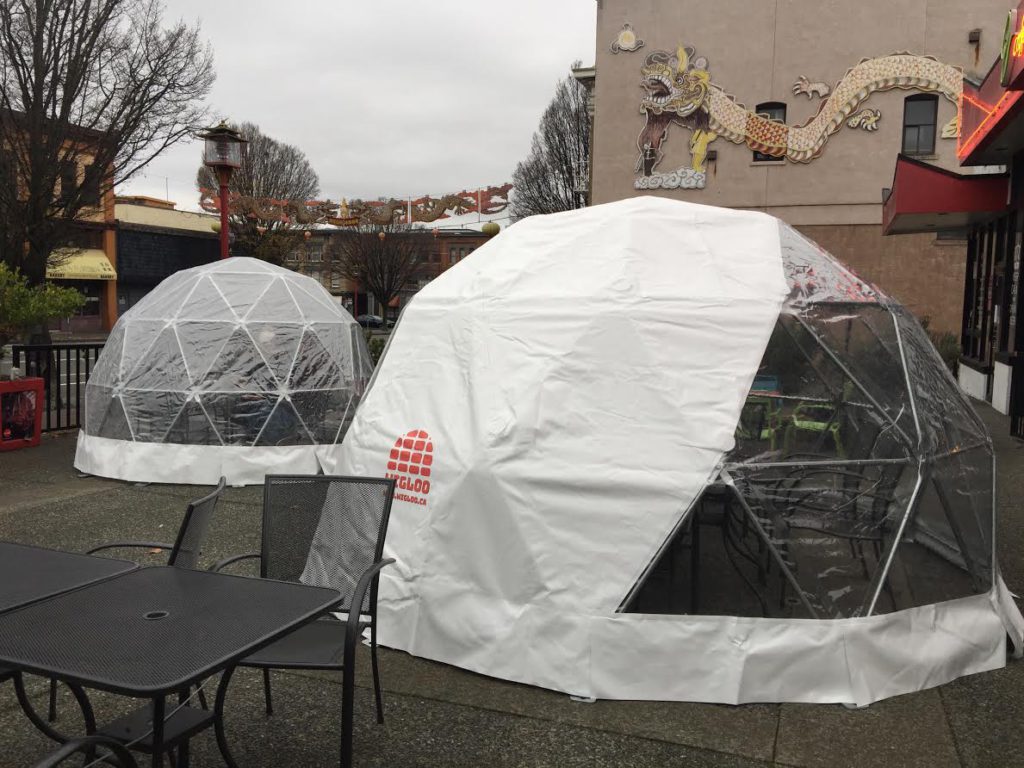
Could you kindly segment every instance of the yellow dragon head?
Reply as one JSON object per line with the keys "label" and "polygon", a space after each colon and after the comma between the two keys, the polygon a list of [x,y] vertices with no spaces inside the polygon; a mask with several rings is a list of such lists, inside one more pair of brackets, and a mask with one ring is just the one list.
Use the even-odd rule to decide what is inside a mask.
{"label": "yellow dragon head", "polygon": [[704,106],[710,87],[710,76],[706,68],[706,60],[699,59],[691,66],[694,49],[680,45],[674,57],[666,51],[655,51],[648,56],[641,70],[642,77],[641,86],[647,92],[640,105],[641,111],[657,114],[668,112],[684,117]]}

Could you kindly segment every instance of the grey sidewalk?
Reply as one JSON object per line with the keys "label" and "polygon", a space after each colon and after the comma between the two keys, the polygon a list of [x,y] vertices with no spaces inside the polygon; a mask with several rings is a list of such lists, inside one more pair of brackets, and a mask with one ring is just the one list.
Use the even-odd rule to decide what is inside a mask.
{"label": "grey sidewalk", "polygon": [[[959,680],[938,689],[892,699],[855,712],[836,706],[786,705],[729,706],[649,702],[575,703],[563,695],[488,678],[386,650],[381,661],[388,724],[376,726],[365,663],[359,664],[355,748],[358,766],[857,766],[1024,766],[1024,664],[1011,663],[1006,669]],[[47,437],[40,448],[0,455],[0,538],[80,551],[113,539],[172,539],[187,499],[198,494],[193,486],[141,486],[77,476],[72,467],[74,435]],[[341,676],[275,673],[275,716],[264,718],[258,677],[243,670],[233,680],[228,703],[228,730],[237,759],[242,766],[336,766]],[[1005,579],[1013,592],[1024,590],[1024,514],[1016,502],[1024,488],[1024,444],[1009,438],[1007,420],[981,405],[999,452],[999,553]],[[205,560],[257,548],[261,488],[229,489],[215,519]],[[0,685],[0,766],[28,766],[52,747],[24,721],[9,685]],[[194,766],[221,765],[211,733],[195,739]],[[125,709],[125,700],[96,695],[100,716]],[[35,694],[43,701],[44,685],[35,684]],[[69,719],[75,709],[69,704],[60,709]]]}

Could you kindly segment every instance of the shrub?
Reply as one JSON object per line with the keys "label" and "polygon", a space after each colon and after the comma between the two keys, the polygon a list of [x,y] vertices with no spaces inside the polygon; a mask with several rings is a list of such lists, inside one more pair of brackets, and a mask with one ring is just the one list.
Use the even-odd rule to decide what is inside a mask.
{"label": "shrub", "polygon": [[375,367],[377,365],[383,353],[387,341],[387,337],[379,336],[375,336],[370,339],[368,345],[370,355]]}
{"label": "shrub", "polygon": [[7,264],[0,262],[0,350],[12,340],[17,338],[35,326],[44,324],[55,318],[66,317],[72,314],[84,304],[84,298],[76,289],[62,288],[51,284],[29,287],[26,278],[16,270],[12,270]]}
{"label": "shrub", "polygon": [[922,327],[927,333],[933,345],[954,377],[956,377],[961,349],[959,339],[954,333],[947,331],[937,331],[930,329],[930,316],[924,316],[918,319]]}

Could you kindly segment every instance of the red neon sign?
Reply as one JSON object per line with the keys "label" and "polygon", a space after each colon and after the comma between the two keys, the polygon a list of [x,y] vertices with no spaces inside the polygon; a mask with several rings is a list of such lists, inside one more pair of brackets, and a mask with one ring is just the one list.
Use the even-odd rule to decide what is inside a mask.
{"label": "red neon sign", "polygon": [[1017,102],[1021,95],[1022,91],[1006,91],[995,106],[991,107],[975,100],[963,93],[963,98],[973,104],[986,113],[984,117],[968,138],[964,140],[957,153],[959,159],[966,157],[976,146],[981,140],[983,131],[992,120],[1001,117]]}

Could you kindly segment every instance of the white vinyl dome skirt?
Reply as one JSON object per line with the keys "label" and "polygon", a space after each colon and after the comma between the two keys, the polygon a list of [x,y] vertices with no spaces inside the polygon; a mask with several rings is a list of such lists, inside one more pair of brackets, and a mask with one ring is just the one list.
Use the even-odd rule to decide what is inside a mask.
{"label": "white vinyl dome skirt", "polygon": [[421,290],[406,308],[343,444],[324,451],[324,468],[333,473],[395,477],[398,487],[385,549],[399,562],[384,571],[380,585],[379,636],[384,644],[485,674],[587,697],[722,702],[841,702],[863,704],[1004,665],[1008,631],[1020,649],[1023,623],[994,560],[993,451],[984,428],[912,316],[785,224],[767,215],[643,197],[519,222]]}
{"label": "white vinyl dome skirt", "polygon": [[315,280],[253,258],[231,258],[173,274],[121,317],[111,333],[86,386],[86,418],[79,436],[75,467],[91,474],[134,481],[212,484],[223,474],[231,484],[262,483],[265,473],[314,473],[319,470],[318,449],[341,442],[372,369],[361,330],[352,318]]}

